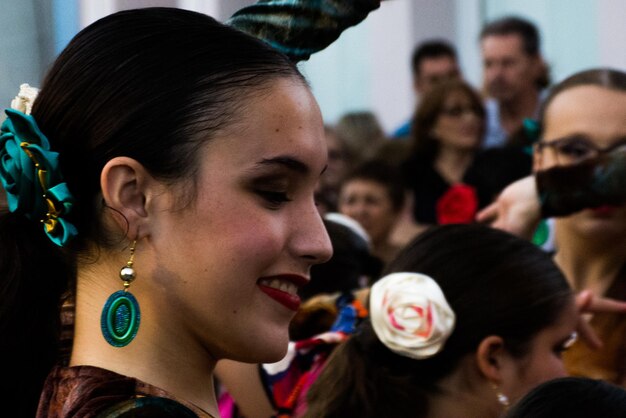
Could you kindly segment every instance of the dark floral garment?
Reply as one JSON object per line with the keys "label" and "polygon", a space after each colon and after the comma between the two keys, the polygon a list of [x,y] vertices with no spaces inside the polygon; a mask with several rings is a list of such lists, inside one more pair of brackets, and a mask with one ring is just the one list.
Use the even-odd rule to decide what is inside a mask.
{"label": "dark floral garment", "polygon": [[194,405],[177,399],[167,392],[136,379],[118,374],[101,368],[89,366],[77,366],[73,367],[56,367],[47,378],[40,401],[37,418],[84,418],[149,417],[212,418],[209,414]]}

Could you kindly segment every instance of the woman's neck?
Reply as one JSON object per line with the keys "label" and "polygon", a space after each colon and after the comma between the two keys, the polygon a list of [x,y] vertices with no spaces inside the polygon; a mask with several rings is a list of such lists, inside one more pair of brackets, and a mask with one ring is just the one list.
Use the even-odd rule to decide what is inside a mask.
{"label": "woman's neck", "polygon": [[182,330],[176,328],[176,321],[167,321],[158,306],[165,306],[153,298],[143,297],[142,286],[138,278],[129,289],[139,301],[141,312],[141,322],[136,338],[126,346],[118,348],[110,345],[105,341],[100,328],[100,317],[105,301],[113,292],[122,288],[122,282],[116,277],[119,273],[118,269],[111,267],[120,265],[119,260],[99,262],[79,270],[77,286],[75,333],[70,366],[87,365],[103,368],[127,376],[136,378],[144,382],[167,391],[177,398],[191,403],[204,410],[213,416],[219,416],[213,383],[212,375],[215,362],[201,345]]}
{"label": "woman's neck", "polygon": [[429,399],[429,405],[428,418],[447,418],[452,417],[475,418],[495,418],[501,416],[503,412],[503,407],[497,402],[495,393],[488,383],[476,377],[472,377],[471,382],[467,380],[469,376],[457,374],[444,379],[439,386],[441,390],[438,394],[431,395]]}
{"label": "woman's neck", "polygon": [[434,168],[448,183],[453,184],[459,183],[463,181],[463,178],[467,170],[473,162],[475,151],[470,149],[463,149],[451,147],[441,146],[434,163]]}
{"label": "woman's neck", "polygon": [[561,228],[557,220],[555,235],[557,250],[554,260],[566,277],[572,287],[576,290],[590,289],[597,296],[603,296],[611,285],[623,266],[626,258],[626,249],[624,243],[617,245],[613,242],[603,242],[599,237],[593,241],[593,245],[589,245],[589,239],[572,234],[565,228]]}

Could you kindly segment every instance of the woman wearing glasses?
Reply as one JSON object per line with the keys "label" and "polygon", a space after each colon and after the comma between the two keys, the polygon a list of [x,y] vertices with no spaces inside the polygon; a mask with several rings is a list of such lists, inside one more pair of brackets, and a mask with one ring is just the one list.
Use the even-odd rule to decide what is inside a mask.
{"label": "woman wearing glasses", "polygon": [[[536,171],[582,163],[593,158],[614,158],[616,154],[626,152],[626,73],[604,69],[594,69],[573,75],[555,87],[545,102],[541,114],[542,140],[537,144],[534,156],[534,167]],[[588,289],[597,295],[626,300],[626,206],[604,205],[582,211],[567,217],[557,219],[555,223],[557,250],[555,260],[564,273],[573,288],[577,290]],[[604,348],[594,351],[582,344],[576,344],[564,358],[571,374],[605,379],[623,386],[626,382],[626,362],[623,353],[626,348],[626,316],[617,314],[603,313],[592,316],[591,325],[604,343]]]}
{"label": "woman wearing glasses", "polygon": [[[503,186],[529,173],[531,164],[528,158],[515,150],[492,150],[479,153],[485,128],[485,113],[480,96],[467,84],[461,81],[453,81],[437,87],[423,99],[414,117],[411,154],[402,167],[407,185],[414,195],[414,220],[421,224],[465,223],[472,222],[477,209],[490,202]],[[498,185],[493,182],[494,178],[498,178]]]}

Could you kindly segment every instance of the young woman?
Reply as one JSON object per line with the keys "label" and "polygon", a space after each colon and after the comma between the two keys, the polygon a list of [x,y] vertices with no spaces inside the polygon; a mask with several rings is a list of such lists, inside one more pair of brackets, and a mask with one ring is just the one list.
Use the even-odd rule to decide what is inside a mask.
{"label": "young woman", "polygon": [[424,233],[400,254],[388,271],[393,272],[372,286],[370,297],[370,322],[335,351],[318,380],[310,389],[308,417],[360,416],[365,417],[499,417],[507,407],[543,381],[564,375],[565,371],[561,355],[573,341],[578,317],[572,293],[564,277],[548,255],[529,242],[497,230],[473,225],[452,225],[432,229]]}
{"label": "young woman", "polygon": [[3,165],[0,173],[11,211],[0,216],[1,333],[2,352],[11,360],[6,374],[14,377],[2,392],[7,401],[18,405],[23,415],[31,416],[44,379],[56,361],[60,295],[67,290],[75,300],[75,325],[69,365],[57,365],[47,378],[39,407],[38,417],[76,417],[155,409],[177,416],[217,416],[212,380],[213,366],[221,358],[252,362],[272,362],[283,357],[288,343],[288,325],[299,304],[297,289],[308,281],[310,267],[331,257],[330,243],[314,203],[314,189],[327,160],[321,114],[303,78],[288,58],[259,41],[200,14],[174,9],[144,9],[113,14],[91,25],[76,36],[48,72],[38,98],[24,97],[16,110],[8,110],[0,141]]}
{"label": "young woman", "polygon": [[[535,170],[543,171],[551,168],[585,164],[588,159],[623,156],[626,151],[626,73],[605,69],[594,69],[573,75],[556,86],[545,101],[541,113],[541,139],[535,150]],[[603,296],[623,300],[626,289],[626,206],[622,205],[603,205],[583,210],[567,217],[558,218],[555,223],[556,251],[555,260],[575,290],[590,289],[597,298]],[[605,379],[621,385],[626,384],[626,364],[623,353],[626,348],[626,318],[623,314],[605,313],[594,315],[590,324],[604,343],[604,348],[594,351],[578,343],[566,357],[567,368],[572,374]],[[612,178],[612,171],[608,170],[603,177]]]}

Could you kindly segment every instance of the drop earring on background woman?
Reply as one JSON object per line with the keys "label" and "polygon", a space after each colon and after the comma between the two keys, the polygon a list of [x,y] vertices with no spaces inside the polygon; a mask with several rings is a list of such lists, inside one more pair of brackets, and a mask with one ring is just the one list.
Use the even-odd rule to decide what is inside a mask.
{"label": "drop earring on background woman", "polygon": [[510,403],[508,396],[501,392],[496,383],[492,384],[493,388],[496,393],[496,397],[499,403],[503,406],[505,411],[509,409]]}
{"label": "drop earring on background woman", "polygon": [[109,296],[102,311],[101,320],[101,325],[102,333],[106,341],[111,345],[117,347],[123,347],[129,344],[136,336],[140,322],[140,311],[138,303],[135,297],[130,293],[129,289],[131,282],[136,278],[136,273],[133,267],[136,244],[136,240],[134,240],[130,247],[130,256],[128,261],[124,267],[120,270],[120,279],[123,281],[124,289],[116,292]]}

